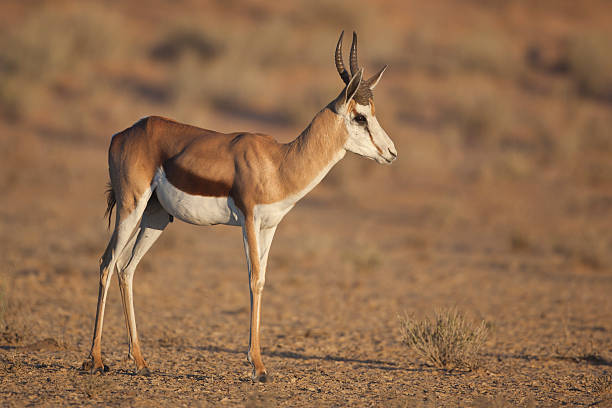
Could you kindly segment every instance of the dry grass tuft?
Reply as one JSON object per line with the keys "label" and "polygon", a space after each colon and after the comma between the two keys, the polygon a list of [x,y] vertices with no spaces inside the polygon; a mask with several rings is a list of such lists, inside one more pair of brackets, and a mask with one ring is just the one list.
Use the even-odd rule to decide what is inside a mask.
{"label": "dry grass tuft", "polygon": [[458,309],[452,308],[436,312],[433,319],[428,317],[423,320],[418,321],[408,316],[400,317],[402,341],[430,364],[436,367],[450,370],[457,369],[472,370],[478,366],[478,354],[489,333],[483,320],[478,326],[473,326]]}

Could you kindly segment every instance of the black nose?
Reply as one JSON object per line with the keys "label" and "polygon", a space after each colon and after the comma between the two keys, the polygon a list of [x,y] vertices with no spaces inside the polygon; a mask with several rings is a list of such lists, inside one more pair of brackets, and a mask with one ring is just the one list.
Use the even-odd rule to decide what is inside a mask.
{"label": "black nose", "polygon": [[391,155],[395,158],[397,157],[397,153],[393,152],[390,148],[388,150]]}

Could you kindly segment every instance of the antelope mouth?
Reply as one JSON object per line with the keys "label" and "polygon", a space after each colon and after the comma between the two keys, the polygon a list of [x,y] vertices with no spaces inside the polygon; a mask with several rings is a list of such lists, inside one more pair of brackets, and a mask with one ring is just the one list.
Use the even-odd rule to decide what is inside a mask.
{"label": "antelope mouth", "polygon": [[390,164],[397,159],[397,153],[392,150],[389,147],[388,149],[388,155],[385,155],[381,154],[378,156],[384,160],[385,161],[377,160],[382,164]]}

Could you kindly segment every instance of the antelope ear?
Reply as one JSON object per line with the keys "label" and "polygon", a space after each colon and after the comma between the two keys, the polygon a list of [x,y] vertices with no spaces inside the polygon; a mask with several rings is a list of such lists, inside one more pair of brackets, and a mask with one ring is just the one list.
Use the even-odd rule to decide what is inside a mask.
{"label": "antelope ear", "polygon": [[355,95],[361,83],[362,79],[363,72],[363,68],[360,68],[356,75],[353,76],[353,77],[347,85],[344,90],[344,104],[348,103]]}
{"label": "antelope ear", "polygon": [[385,65],[379,72],[375,74],[370,78],[367,81],[370,90],[373,90],[376,86],[377,85],[386,69],[387,69],[388,65]]}

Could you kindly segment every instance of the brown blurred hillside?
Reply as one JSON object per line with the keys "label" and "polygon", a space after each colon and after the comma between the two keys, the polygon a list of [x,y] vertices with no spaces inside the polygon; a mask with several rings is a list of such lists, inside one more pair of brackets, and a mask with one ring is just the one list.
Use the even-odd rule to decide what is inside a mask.
{"label": "brown blurred hillside", "polygon": [[[225,386],[203,395],[202,402],[217,405],[226,397],[236,405],[267,403],[274,405],[348,405],[362,400],[378,406],[392,397],[407,407],[405,390],[438,390],[429,403],[451,406],[479,400],[472,381],[489,390],[484,397],[518,406],[530,402],[592,404],[591,379],[610,373],[612,320],[612,141],[612,4],[606,0],[346,1],[125,1],[1,1],[0,6],[0,323],[0,394],[16,403],[81,404],[139,405],[148,401],[121,393],[133,386],[152,398],[147,384],[132,379],[124,354],[123,324],[113,287],[104,347],[123,379],[85,380],[75,369],[88,350],[97,292],[97,260],[108,238],[102,217],[107,176],[106,152],[111,136],[147,115],[160,115],[216,131],[259,131],[286,142],[299,134],[316,112],[338,94],[343,86],[333,64],[333,50],[341,30],[359,33],[359,57],[368,77],[386,64],[390,65],[375,92],[377,117],[398,148],[399,159],[388,168],[349,154],[283,223],[273,245],[264,312],[264,354],[281,381],[265,397],[236,375],[242,368],[248,299],[240,240],[233,229],[196,229],[174,224],[143,262],[136,280],[136,307],[146,354],[167,377],[157,379],[164,401],[174,406],[195,387],[209,390],[217,379]],[[398,343],[396,314],[406,309],[420,315],[445,304],[455,304],[492,323],[497,331],[487,345],[486,370],[472,376],[445,375],[422,366]],[[44,338],[53,338],[58,347],[31,353]],[[191,364],[202,355],[209,367],[201,372]],[[176,370],[192,374],[172,378]]]}
{"label": "brown blurred hillside", "polygon": [[[348,183],[363,183],[362,178],[393,176],[394,186],[407,193],[416,182],[476,186],[493,191],[500,186],[552,186],[575,197],[565,215],[573,218],[572,209],[585,210],[585,217],[612,209],[612,109],[612,76],[611,7],[607,2],[537,1],[366,2],[360,3],[312,1],[282,3],[225,1],[211,2],[125,2],[27,1],[3,3],[0,54],[0,113],[2,117],[3,185],[19,184],[18,166],[38,161],[56,142],[105,148],[111,135],[151,113],[222,131],[254,130],[267,132],[282,140],[289,140],[304,128],[314,113],[335,96],[342,86],[331,61],[333,46],[341,29],[355,29],[360,35],[361,62],[370,73],[386,63],[391,66],[376,94],[379,117],[400,149],[403,158],[390,170],[352,159],[334,171],[327,182],[341,188]],[[582,230],[578,240],[604,246],[598,256],[606,257],[612,244],[609,233],[594,226]]]}

